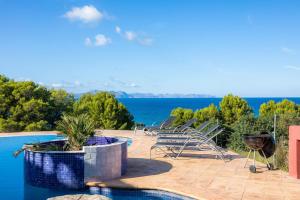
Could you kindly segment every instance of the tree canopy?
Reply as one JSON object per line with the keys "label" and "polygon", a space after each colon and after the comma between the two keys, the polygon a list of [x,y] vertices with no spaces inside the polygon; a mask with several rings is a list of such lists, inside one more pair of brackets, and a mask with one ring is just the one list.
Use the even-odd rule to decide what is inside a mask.
{"label": "tree canopy", "polygon": [[99,92],[95,94],[88,93],[80,97],[80,98],[74,105],[74,112],[77,114],[87,113],[93,120],[96,124],[96,128],[107,129],[131,129],[134,124],[133,120],[133,116],[129,113],[125,106],[117,100],[113,94],[106,92]]}
{"label": "tree canopy", "polygon": [[173,123],[173,126],[178,126],[183,124],[187,121],[193,118],[194,115],[193,110],[189,109],[186,109],[179,107],[174,109],[171,112],[171,116],[172,116],[176,117]]}
{"label": "tree canopy", "polygon": [[63,90],[51,90],[45,87],[30,81],[15,81],[0,74],[0,132],[7,131],[24,131],[51,130],[55,129],[58,122],[63,114],[80,114],[85,113],[95,122],[96,128],[113,129],[130,129],[134,124],[132,115],[128,111],[125,106],[116,99],[113,94],[106,92],[101,92],[94,94],[84,94],[79,100],[75,102],[74,96]]}
{"label": "tree canopy", "polygon": [[213,104],[208,105],[210,106],[200,109],[196,110],[194,114],[194,118],[198,119],[197,120],[197,125],[198,125],[206,121],[211,120],[215,120],[219,118],[219,112],[218,107]]}
{"label": "tree canopy", "polygon": [[239,120],[242,116],[247,115],[252,113],[252,109],[247,102],[247,101],[237,96],[235,96],[231,94],[228,95],[223,97],[222,101],[220,103],[220,110],[221,118],[225,124],[230,125]]}
{"label": "tree canopy", "polygon": [[51,91],[46,88],[31,81],[14,81],[0,74],[0,131],[22,131],[49,130],[55,128],[55,122],[59,120],[63,112],[68,112],[72,110],[74,100],[73,96],[62,90],[56,91]]}
{"label": "tree canopy", "polygon": [[273,100],[268,101],[270,102],[264,103],[260,106],[259,113],[261,116],[265,116],[277,114],[288,114],[297,115],[300,111],[299,106],[292,101],[285,99],[282,101],[277,103]]}

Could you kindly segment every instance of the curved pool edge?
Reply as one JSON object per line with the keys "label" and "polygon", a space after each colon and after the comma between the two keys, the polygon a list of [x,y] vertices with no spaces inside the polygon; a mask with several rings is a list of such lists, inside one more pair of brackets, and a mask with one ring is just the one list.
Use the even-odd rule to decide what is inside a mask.
{"label": "curved pool edge", "polygon": [[[175,190],[169,188],[161,187],[144,187],[146,186],[140,187],[127,184],[124,185],[122,184],[119,185],[115,183],[99,182],[98,179],[96,182],[90,181],[89,181],[84,184],[88,187],[108,188],[116,189],[131,190],[149,190],[156,191],[160,192],[160,191],[177,195],[187,198],[189,198],[197,200],[208,200],[205,198],[200,198],[191,194]],[[136,145],[135,134],[123,136],[121,132],[129,132],[126,130],[122,131],[118,130],[117,132],[121,133],[119,134],[108,134],[109,136],[127,138],[125,139],[131,140],[132,144],[135,144],[133,145],[129,145],[128,148],[130,151],[132,147],[133,152],[135,149],[134,145]],[[105,132],[108,131],[112,131],[110,130],[104,130]],[[104,135],[107,135],[107,133],[104,133]],[[117,180],[119,179],[114,179]]]}
{"label": "curved pool edge", "polygon": [[87,183],[86,186],[91,187],[102,188],[106,189],[105,188],[129,190],[148,190],[153,191],[164,192],[173,194],[178,195],[182,197],[198,200],[208,200],[204,198],[200,198],[193,195],[182,192],[176,190],[168,189],[170,188],[158,187],[141,187],[125,186],[121,186],[111,185],[103,183],[99,183],[95,184],[91,183]]}
{"label": "curved pool edge", "polygon": [[[201,193],[193,191],[189,191],[185,192],[185,188],[188,186],[184,186],[179,188],[175,185],[172,184],[174,180],[171,176],[169,181],[163,183],[163,185],[161,181],[166,177],[164,176],[160,177],[160,175],[157,176],[149,182],[149,175],[142,176],[134,177],[129,177],[125,176],[111,181],[99,181],[97,180],[86,183],[87,186],[92,187],[103,187],[121,189],[136,189],[155,190],[168,192],[196,199],[202,200],[206,200]],[[149,150],[151,146],[156,142],[155,137],[146,136],[142,131],[137,131],[136,133],[132,130],[102,130],[102,134],[104,135],[116,137],[126,137],[131,139],[132,143],[128,148],[128,159],[133,159],[138,158],[145,159],[149,159]],[[172,163],[175,161],[171,159],[156,159],[160,161],[166,162],[172,165]],[[157,182],[155,186],[153,183],[154,179]],[[130,168],[129,166],[127,174],[130,173]],[[167,172],[161,172],[162,175]]]}

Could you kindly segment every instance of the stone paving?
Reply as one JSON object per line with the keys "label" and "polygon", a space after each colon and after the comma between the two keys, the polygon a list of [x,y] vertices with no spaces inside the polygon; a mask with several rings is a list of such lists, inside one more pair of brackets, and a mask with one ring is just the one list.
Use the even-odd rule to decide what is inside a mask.
{"label": "stone paving", "polygon": [[100,186],[130,188],[159,189],[190,196],[199,199],[210,199],[214,200],[221,199],[231,199],[248,200],[252,199],[281,200],[300,200],[300,181],[288,176],[288,173],[278,170],[268,171],[264,165],[258,163],[259,167],[258,172],[254,174],[249,172],[248,168],[244,168],[246,159],[232,152],[227,152],[227,157],[232,159],[225,162],[215,158],[214,152],[197,152],[195,151],[187,152],[181,157],[175,160],[158,154],[154,156],[154,159],[149,160],[149,151],[150,147],[155,141],[155,137],[145,136],[140,130],[135,134],[131,131],[111,131],[105,130],[102,135],[130,137],[133,141],[132,145],[128,148],[128,173],[120,179],[104,182],[94,180],[86,183],[91,186]]}
{"label": "stone paving", "polygon": [[15,136],[25,136],[40,135],[48,135],[59,134],[59,132],[57,131],[39,131],[37,132],[18,132],[6,133],[2,132],[2,134],[0,131],[0,137],[5,137],[10,136],[8,137]]}
{"label": "stone paving", "polygon": [[[93,181],[88,182],[87,185],[94,186],[104,186],[109,187],[132,188],[158,189],[185,195],[193,197],[197,199],[220,200],[228,199],[251,200],[300,200],[300,180],[289,177],[287,172],[279,171],[281,170],[268,171],[264,165],[258,163],[260,167],[257,174],[250,173],[248,169],[243,167],[245,163],[246,159],[232,152],[227,152],[228,157],[233,159],[225,163],[221,160],[215,159],[215,152],[187,152],[176,160],[156,154],[154,159],[149,160],[149,150],[151,145],[155,143],[155,137],[146,136],[139,130],[135,135],[133,131],[111,131],[107,130],[101,131],[103,135],[128,137],[132,138],[133,143],[128,149],[128,170],[126,175],[119,179],[105,182],[97,181],[96,177]],[[17,133],[9,134],[1,133],[0,136],[8,135],[13,136],[24,135],[24,133]],[[56,132],[46,132],[46,134],[52,134]],[[30,132],[25,135],[32,135]]]}

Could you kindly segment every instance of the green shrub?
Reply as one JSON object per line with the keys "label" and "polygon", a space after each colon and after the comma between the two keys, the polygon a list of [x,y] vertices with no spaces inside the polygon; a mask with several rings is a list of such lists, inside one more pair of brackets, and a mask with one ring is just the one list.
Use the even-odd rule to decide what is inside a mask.
{"label": "green shrub", "polygon": [[133,120],[133,116],[129,113],[125,106],[116,99],[113,94],[106,92],[99,92],[95,94],[86,94],[80,97],[80,98],[74,105],[74,111],[76,114],[80,114],[84,113],[88,114],[95,123],[96,128],[107,129],[131,129],[134,124]]}
{"label": "green shrub", "polygon": [[218,146],[225,148],[228,147],[229,141],[230,138],[233,132],[232,128],[229,126],[220,124],[220,126],[224,129],[222,133],[221,133],[215,138],[214,139],[214,140]]}
{"label": "green shrub", "polygon": [[245,100],[237,96],[235,96],[231,94],[228,95],[223,97],[222,101],[220,103],[220,110],[221,118],[224,124],[230,125],[234,123],[244,116],[253,113],[252,109]]}
{"label": "green shrub", "polygon": [[55,127],[56,121],[58,121],[64,113],[69,114],[73,112],[73,106],[75,101],[73,95],[68,93],[64,90],[58,89],[60,90],[51,90],[50,93],[49,103],[50,107],[49,106],[49,111],[47,114],[46,118],[49,123],[52,127]]}
{"label": "green shrub", "polygon": [[236,151],[241,151],[246,150],[246,147],[243,140],[243,136],[246,134],[253,134],[256,130],[255,131],[256,122],[256,118],[251,114],[252,115],[247,115],[243,116],[236,122],[232,125],[232,132],[229,139],[229,144],[228,146],[232,149]]}
{"label": "green shrub", "polygon": [[277,116],[277,120],[276,137],[279,138],[283,137],[282,138],[287,140],[288,138],[288,136],[289,126],[294,125],[300,125],[300,119],[297,114],[282,114],[284,115],[279,115]]}
{"label": "green shrub", "polygon": [[49,90],[46,88],[31,81],[20,81],[18,82],[7,78],[7,77],[0,75],[0,131],[25,131],[40,130],[53,130],[55,127],[57,122],[64,113],[68,114],[72,113],[74,108],[76,114],[87,113],[95,122],[97,128],[112,129],[131,129],[134,123],[133,120],[133,116],[128,111],[112,94],[105,92],[101,92],[94,95],[90,94],[83,95],[74,106],[74,97],[63,90]]}
{"label": "green shrub", "polygon": [[260,116],[273,116],[274,114],[281,115],[287,114],[294,115],[298,115],[299,113],[299,106],[292,101],[285,99],[283,101],[276,103],[272,100],[266,103],[263,103],[260,107],[259,112]]}
{"label": "green shrub", "polygon": [[274,100],[270,100],[269,102],[261,104],[259,110],[259,116],[273,116],[275,114],[277,105],[276,104]]}
{"label": "green shrub", "polygon": [[0,75],[0,131],[11,131],[36,130],[55,129],[55,122],[60,119],[62,113],[70,110],[69,108],[73,106],[73,97],[64,91],[50,91],[46,88],[31,81],[19,81],[19,82],[9,79],[4,76]]}
{"label": "green shrub", "polygon": [[182,125],[189,120],[193,118],[194,114],[192,110],[190,109],[186,109],[180,107],[173,109],[171,112],[171,116],[177,117],[176,118],[173,123],[174,128],[175,127],[181,125]]}
{"label": "green shrub", "polygon": [[21,131],[23,130],[23,126],[21,125],[17,122],[10,119],[6,120],[4,119],[0,119],[0,132],[6,132],[4,131],[10,132],[17,131]]}
{"label": "green shrub", "polygon": [[35,122],[31,123],[25,127],[25,131],[34,131],[45,130],[49,130],[49,123],[48,125],[47,121],[42,120],[38,122]]}
{"label": "green shrub", "polygon": [[255,130],[260,131],[262,131],[273,132],[274,128],[274,116],[272,115],[266,115],[264,116],[258,116],[257,119],[255,126]]}
{"label": "green shrub", "polygon": [[197,126],[206,121],[211,120],[217,121],[219,118],[219,112],[217,106],[213,105],[215,104],[210,104],[209,106],[195,111],[194,116],[197,120],[196,126]]}
{"label": "green shrub", "polygon": [[287,140],[280,138],[277,144],[277,148],[275,153],[276,167],[283,170],[288,171],[288,147]]}

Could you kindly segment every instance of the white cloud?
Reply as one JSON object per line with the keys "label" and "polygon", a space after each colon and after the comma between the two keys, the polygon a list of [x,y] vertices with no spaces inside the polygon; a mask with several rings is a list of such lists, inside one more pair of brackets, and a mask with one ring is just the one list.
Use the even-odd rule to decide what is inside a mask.
{"label": "white cloud", "polygon": [[287,47],[283,47],[282,46],[281,51],[288,54],[295,54],[295,51],[294,50]]}
{"label": "white cloud", "polygon": [[119,89],[130,88],[135,88],[139,87],[139,85],[135,83],[130,81],[126,81],[120,80],[116,78],[112,77],[110,77],[109,83],[105,83],[107,84],[114,87]]}
{"label": "white cloud", "polygon": [[58,82],[47,85],[45,85],[51,88],[62,89],[68,89],[66,90],[73,89],[79,89],[86,86],[86,84],[80,83],[82,82],[76,80],[76,81],[73,82],[65,81]]}
{"label": "white cloud", "polygon": [[80,21],[84,23],[88,23],[100,21],[104,16],[99,10],[92,5],[86,5],[82,7],[74,7],[69,11],[64,14],[64,18],[65,17],[72,21]]}
{"label": "white cloud", "polygon": [[16,81],[33,81],[29,78],[19,77],[20,78],[16,78]]}
{"label": "white cloud", "polygon": [[76,86],[82,86],[83,84],[79,81],[75,81],[74,84]]}
{"label": "white cloud", "polygon": [[113,41],[110,38],[102,34],[97,34],[94,39],[94,40],[89,37],[85,38],[85,41],[84,42],[86,46],[105,46],[111,43]]}
{"label": "white cloud", "polygon": [[125,36],[126,39],[130,41],[134,40],[136,38],[137,34],[135,32],[131,31],[126,31],[124,36]]}
{"label": "white cloud", "polygon": [[133,88],[138,87],[138,85],[134,83],[131,83],[127,86],[131,87],[135,87]]}
{"label": "white cloud", "polygon": [[95,41],[94,45],[97,46],[103,46],[107,45],[111,43],[111,39],[102,34],[99,34],[95,36]]}
{"label": "white cloud", "polygon": [[153,39],[151,38],[141,38],[143,39],[139,39],[138,42],[142,45],[146,45],[147,46],[152,45],[153,41]]}
{"label": "white cloud", "polygon": [[86,39],[85,37],[85,42],[84,42],[86,46],[92,46],[92,41],[88,36]]}
{"label": "white cloud", "polygon": [[116,33],[120,34],[121,32],[121,28],[118,26],[116,26],[115,29]]}
{"label": "white cloud", "polygon": [[149,37],[145,36],[146,35],[142,33],[138,33],[133,31],[128,30],[126,31],[122,31],[122,30],[119,26],[115,26],[115,32],[121,36],[122,37],[129,41],[134,41],[141,45],[149,46],[152,45],[153,41],[153,39]]}
{"label": "white cloud", "polygon": [[59,83],[53,83],[52,82],[51,87],[56,88],[62,88],[63,86],[63,84]]}
{"label": "white cloud", "polygon": [[286,69],[295,70],[297,71],[300,71],[300,67],[291,65],[287,65],[283,67]]}

